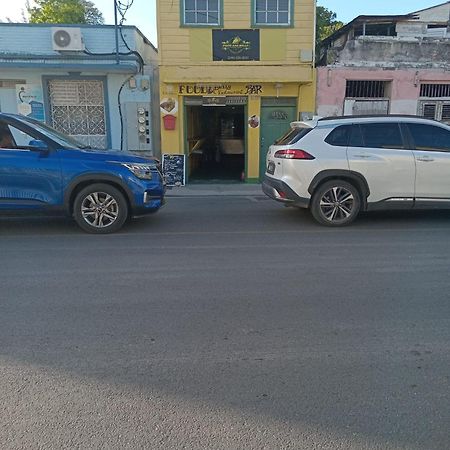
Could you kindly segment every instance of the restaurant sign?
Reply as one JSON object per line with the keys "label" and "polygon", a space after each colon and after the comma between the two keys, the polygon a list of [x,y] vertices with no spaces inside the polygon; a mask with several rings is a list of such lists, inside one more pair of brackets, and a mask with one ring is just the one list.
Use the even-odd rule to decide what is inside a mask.
{"label": "restaurant sign", "polygon": [[213,30],[213,61],[260,61],[260,39],[259,30],[240,30]]}
{"label": "restaurant sign", "polygon": [[228,96],[232,95],[241,96],[255,95],[257,96],[263,94],[263,86],[260,84],[233,85],[224,83],[226,84],[180,84],[178,87],[178,95],[190,95],[213,96]]}

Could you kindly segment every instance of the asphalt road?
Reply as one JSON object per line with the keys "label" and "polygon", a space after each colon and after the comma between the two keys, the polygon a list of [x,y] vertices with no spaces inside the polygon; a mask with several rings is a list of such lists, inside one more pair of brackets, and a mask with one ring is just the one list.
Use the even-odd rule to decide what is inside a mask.
{"label": "asphalt road", "polygon": [[171,198],[167,206],[156,215],[132,223],[117,235],[94,236],[81,233],[70,220],[0,218],[0,448],[5,449],[101,448],[108,449],[449,449],[450,435],[450,212],[380,213],[363,217],[352,227],[337,230],[317,227],[306,212],[287,209],[260,197]]}

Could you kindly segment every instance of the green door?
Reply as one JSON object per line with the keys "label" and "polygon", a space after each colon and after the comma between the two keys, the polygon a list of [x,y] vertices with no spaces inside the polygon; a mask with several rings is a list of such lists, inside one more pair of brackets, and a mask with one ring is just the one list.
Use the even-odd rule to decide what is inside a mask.
{"label": "green door", "polygon": [[297,110],[296,105],[296,99],[266,99],[268,100],[272,100],[270,105],[264,105],[264,98],[261,109],[261,127],[260,134],[261,138],[260,147],[260,181],[264,177],[267,151],[270,145],[271,145],[279,138],[288,131],[290,127],[290,123],[296,120],[296,116]]}

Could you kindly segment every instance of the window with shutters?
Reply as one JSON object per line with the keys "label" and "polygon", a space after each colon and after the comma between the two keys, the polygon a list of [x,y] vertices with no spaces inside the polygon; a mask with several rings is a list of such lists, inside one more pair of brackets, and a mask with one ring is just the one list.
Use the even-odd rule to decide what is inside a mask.
{"label": "window with shutters", "polygon": [[94,148],[107,148],[107,138],[105,112],[104,87],[102,80],[69,80],[53,79],[48,81],[49,108],[50,110],[50,125],[57,130],[63,133],[73,137],[79,142],[87,146]]}
{"label": "window with shutters", "polygon": [[421,101],[419,104],[419,115],[429,119],[435,120],[447,123],[450,123],[450,99],[447,101],[443,100],[429,101]]}
{"label": "window with shutters", "polygon": [[419,109],[418,114],[426,118],[441,121],[446,123],[450,123],[450,83],[422,83],[420,87],[420,95],[421,99],[419,103]]}

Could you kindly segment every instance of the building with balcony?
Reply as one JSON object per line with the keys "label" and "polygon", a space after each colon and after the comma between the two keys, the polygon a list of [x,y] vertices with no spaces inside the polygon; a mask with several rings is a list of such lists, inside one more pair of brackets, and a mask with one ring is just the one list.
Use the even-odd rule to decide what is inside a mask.
{"label": "building with balcony", "polygon": [[314,35],[315,21],[315,0],[309,0],[158,0],[157,5],[160,88],[161,140],[162,153],[185,155],[187,182],[204,181],[238,181],[257,182],[265,171],[265,156],[269,145],[289,129],[289,122],[312,115],[315,109]]}
{"label": "building with balcony", "polygon": [[319,58],[317,106],[318,114],[322,116],[374,114],[405,114],[418,115],[450,123],[450,1],[436,6],[404,15],[396,16],[360,16],[322,42]]}

